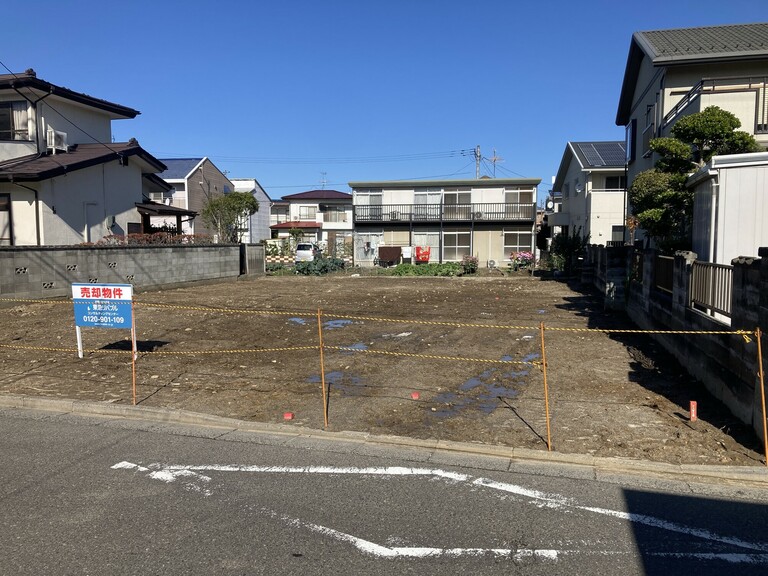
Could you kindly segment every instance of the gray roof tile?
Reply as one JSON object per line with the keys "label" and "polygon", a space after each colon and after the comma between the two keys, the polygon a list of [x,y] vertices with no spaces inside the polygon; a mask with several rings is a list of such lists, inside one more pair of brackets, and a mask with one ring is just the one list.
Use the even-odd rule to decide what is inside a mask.
{"label": "gray roof tile", "polygon": [[731,56],[768,55],[768,23],[746,24],[637,32],[635,36],[645,47],[654,62],[684,59],[696,59],[704,57]]}

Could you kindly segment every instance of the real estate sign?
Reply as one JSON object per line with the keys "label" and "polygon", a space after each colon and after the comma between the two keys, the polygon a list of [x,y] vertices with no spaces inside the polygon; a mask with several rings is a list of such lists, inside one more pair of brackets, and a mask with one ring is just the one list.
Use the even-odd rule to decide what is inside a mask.
{"label": "real estate sign", "polygon": [[78,357],[83,358],[83,351],[81,327],[121,328],[131,330],[134,361],[136,354],[136,340],[133,320],[132,297],[132,284],[90,284],[72,283],[72,290],[78,351]]}
{"label": "real estate sign", "polygon": [[132,284],[72,284],[72,295],[74,304],[75,326],[132,329]]}

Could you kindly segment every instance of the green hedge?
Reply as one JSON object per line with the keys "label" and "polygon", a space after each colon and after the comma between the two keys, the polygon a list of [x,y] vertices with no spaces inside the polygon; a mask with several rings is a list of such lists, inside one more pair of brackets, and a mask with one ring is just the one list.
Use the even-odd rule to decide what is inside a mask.
{"label": "green hedge", "polygon": [[459,263],[440,263],[414,264],[400,264],[388,270],[388,273],[396,276],[461,276],[464,272],[464,267]]}

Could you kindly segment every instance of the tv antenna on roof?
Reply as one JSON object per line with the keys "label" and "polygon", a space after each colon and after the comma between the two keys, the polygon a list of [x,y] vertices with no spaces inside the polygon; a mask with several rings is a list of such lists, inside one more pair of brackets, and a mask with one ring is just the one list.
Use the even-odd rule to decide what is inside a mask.
{"label": "tv antenna on roof", "polygon": [[497,177],[496,176],[496,163],[498,162],[502,162],[505,160],[502,158],[497,156],[496,154],[496,150],[494,147],[493,152],[493,156],[488,159],[492,162],[493,166],[493,178]]}

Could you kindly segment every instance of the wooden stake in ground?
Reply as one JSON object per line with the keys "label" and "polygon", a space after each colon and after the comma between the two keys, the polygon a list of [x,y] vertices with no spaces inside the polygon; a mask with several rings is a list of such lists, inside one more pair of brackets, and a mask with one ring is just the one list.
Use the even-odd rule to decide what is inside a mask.
{"label": "wooden stake in ground", "polygon": [[547,435],[547,443],[548,451],[552,450],[550,430],[549,402],[548,397],[547,368],[544,334],[544,324],[542,321],[540,324],[541,345],[542,365],[544,384],[545,411]]}
{"label": "wooden stake in ground", "polygon": [[761,395],[762,413],[763,433],[764,447],[766,459],[766,466],[768,466],[768,425],[766,419],[766,405],[765,392],[764,375],[762,357],[761,337],[762,333],[760,327],[757,327],[755,333],[757,341],[758,365],[759,370],[758,372],[760,385]]}
{"label": "wooden stake in ground", "polygon": [[322,314],[320,309],[318,308],[317,314],[318,324],[319,343],[320,363],[323,400],[323,405],[324,427],[327,428],[329,424],[328,419],[328,397],[326,387],[324,368],[324,350],[322,330],[322,319],[321,321]]}

